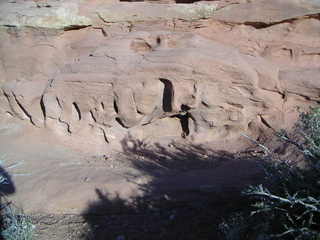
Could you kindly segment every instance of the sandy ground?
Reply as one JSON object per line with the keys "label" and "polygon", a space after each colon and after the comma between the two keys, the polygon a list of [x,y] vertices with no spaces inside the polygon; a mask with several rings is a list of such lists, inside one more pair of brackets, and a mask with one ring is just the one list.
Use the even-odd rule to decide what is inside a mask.
{"label": "sandy ground", "polygon": [[[179,144],[169,144],[169,146],[145,146],[139,142],[125,142],[123,151],[108,151],[104,154],[90,154],[86,151],[76,151],[65,144],[55,136],[49,134],[43,135],[42,130],[29,132],[27,127],[14,123],[0,127],[0,147],[2,166],[11,178],[11,193],[7,196],[28,214],[32,216],[36,226],[36,239],[108,239],[104,230],[90,237],[89,233],[100,226],[106,227],[105,217],[111,217],[107,222],[119,223],[114,225],[107,224],[113,230],[110,239],[114,239],[123,232],[141,239],[139,234],[147,229],[144,236],[158,236],[150,239],[162,239],[158,233],[168,227],[167,223],[177,211],[177,207],[170,207],[159,215],[151,203],[165,201],[180,203],[197,202],[206,198],[206,194],[214,194],[217,201],[224,201],[239,193],[244,187],[261,179],[262,173],[258,163],[254,160],[241,157],[235,157],[224,152],[218,152],[199,146],[187,146]],[[157,227],[162,226],[162,230],[149,225],[150,222],[158,222]],[[174,236],[163,235],[170,239],[179,239]],[[186,223],[179,222],[178,229]],[[92,220],[89,215],[98,216]],[[188,204],[182,204],[186,209]],[[180,215],[184,214],[184,209]]]}

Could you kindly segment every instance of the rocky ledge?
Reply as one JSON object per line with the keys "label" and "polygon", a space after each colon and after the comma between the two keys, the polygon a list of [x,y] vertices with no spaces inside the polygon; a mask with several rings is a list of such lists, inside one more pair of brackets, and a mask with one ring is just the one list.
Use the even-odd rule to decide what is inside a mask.
{"label": "rocky ledge", "polygon": [[57,133],[63,137],[74,136],[90,141],[94,139],[104,144],[118,143],[128,134],[140,139],[150,139],[157,142],[160,138],[185,138],[193,141],[204,142],[227,138],[238,138],[241,132],[257,134],[266,129],[288,128],[302,109],[319,102],[320,44],[320,2],[315,0],[272,0],[199,2],[190,4],[144,2],[66,1],[1,1],[0,6],[0,84],[1,90],[0,103],[1,123],[13,121],[28,121],[32,126]]}

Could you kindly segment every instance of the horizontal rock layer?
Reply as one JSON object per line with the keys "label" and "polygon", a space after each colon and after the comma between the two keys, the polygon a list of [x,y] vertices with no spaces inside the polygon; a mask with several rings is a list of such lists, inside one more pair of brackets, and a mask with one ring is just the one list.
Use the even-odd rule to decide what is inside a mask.
{"label": "horizontal rock layer", "polygon": [[257,130],[257,125],[276,129],[288,125],[286,118],[287,114],[319,101],[319,84],[317,80],[319,71],[320,33],[319,8],[316,1],[269,1],[257,0],[218,7],[221,2],[190,4],[114,3],[107,4],[97,1],[82,3],[75,1],[50,1],[43,5],[32,2],[1,3],[0,18],[0,78],[2,93],[0,100],[2,121],[7,121],[13,118],[29,121],[35,127],[53,130],[60,134],[80,136],[86,138],[97,136],[106,143],[119,142],[128,132],[142,139],[168,136],[183,137],[200,141],[239,136],[240,132]]}

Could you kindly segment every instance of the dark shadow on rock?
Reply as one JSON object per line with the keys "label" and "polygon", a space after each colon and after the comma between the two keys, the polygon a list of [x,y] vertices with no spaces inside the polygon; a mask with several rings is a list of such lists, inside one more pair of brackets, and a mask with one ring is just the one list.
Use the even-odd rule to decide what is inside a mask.
{"label": "dark shadow on rock", "polygon": [[124,156],[131,165],[141,173],[139,176],[127,175],[128,181],[135,182],[140,176],[148,176],[152,180],[139,186],[143,192],[143,196],[124,199],[96,189],[97,200],[89,204],[88,208],[83,212],[83,216],[88,226],[87,233],[83,237],[88,240],[117,239],[164,239],[168,240],[209,239],[219,239],[217,227],[223,217],[235,209],[240,209],[242,205],[241,190],[251,184],[255,184],[262,181],[263,173],[257,157],[251,157],[247,154],[233,154],[223,151],[215,151],[201,145],[187,145],[174,143],[164,146],[159,144],[147,145],[140,141],[133,138],[126,138],[122,143]]}
{"label": "dark shadow on rock", "polygon": [[0,192],[2,196],[6,196],[15,193],[15,186],[10,175],[6,172],[4,168],[0,167]]}

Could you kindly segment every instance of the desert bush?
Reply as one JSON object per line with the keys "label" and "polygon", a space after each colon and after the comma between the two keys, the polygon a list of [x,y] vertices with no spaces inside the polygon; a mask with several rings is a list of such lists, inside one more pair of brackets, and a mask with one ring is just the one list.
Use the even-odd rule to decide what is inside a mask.
{"label": "desert bush", "polygon": [[300,152],[304,157],[302,166],[297,165],[294,161],[287,160],[287,161],[277,159],[272,155],[263,159],[267,185],[251,186],[243,191],[243,194],[248,197],[248,206],[244,208],[245,210],[232,216],[221,224],[220,228],[226,240],[247,239],[257,240],[278,239],[320,240],[320,108],[313,109],[308,113],[301,114],[300,119],[296,126],[296,130],[302,137],[300,141],[291,139],[284,130],[277,134],[279,138],[287,143],[295,145]]}
{"label": "desert bush", "polygon": [[31,219],[20,210],[16,207],[11,204],[10,202],[6,201],[6,202],[1,204],[2,210],[2,229],[1,234],[3,239],[6,240],[31,240],[33,239],[32,235],[33,235],[34,226],[31,221]]}
{"label": "desert bush", "polygon": [[32,238],[34,227],[30,218],[26,215],[22,211],[6,198],[5,193],[2,189],[5,189],[6,186],[12,184],[7,173],[1,168],[0,175],[0,216],[1,222],[0,231],[1,229],[0,235],[0,239],[7,240],[32,240]]}
{"label": "desert bush", "polygon": [[306,140],[306,154],[309,155],[319,164],[317,160],[320,158],[320,108],[313,108],[309,114],[303,113],[300,118],[301,120],[299,124],[298,122],[298,126],[302,134]]}

